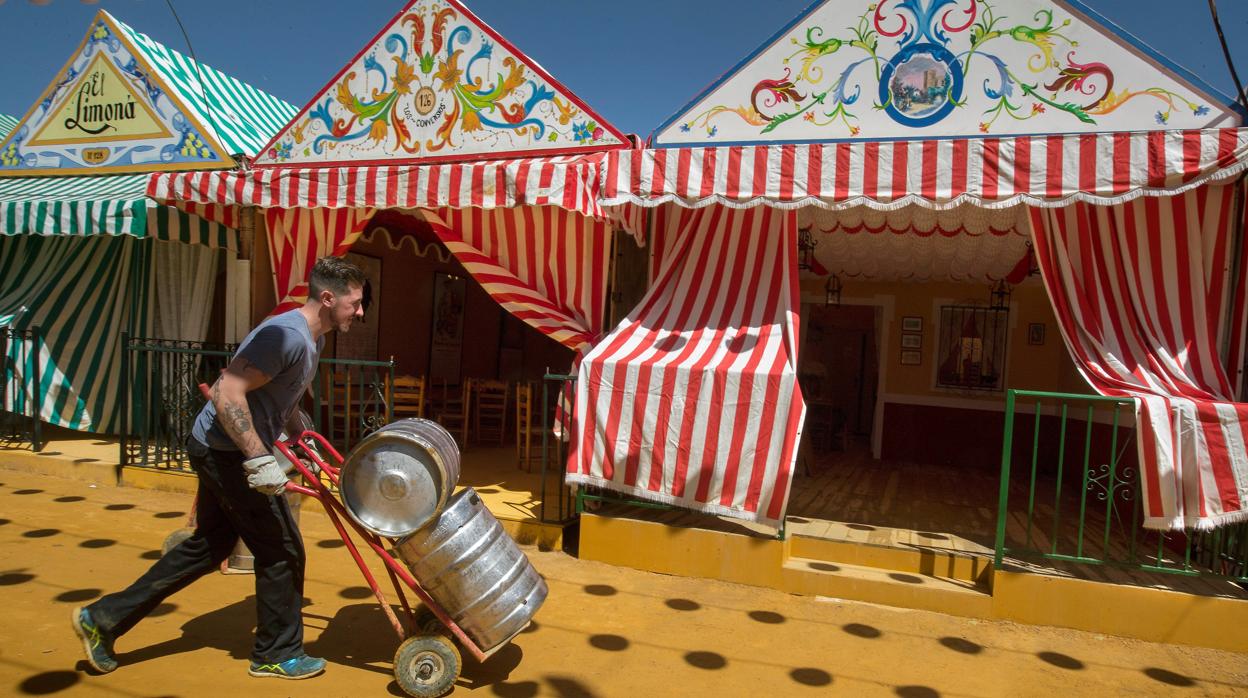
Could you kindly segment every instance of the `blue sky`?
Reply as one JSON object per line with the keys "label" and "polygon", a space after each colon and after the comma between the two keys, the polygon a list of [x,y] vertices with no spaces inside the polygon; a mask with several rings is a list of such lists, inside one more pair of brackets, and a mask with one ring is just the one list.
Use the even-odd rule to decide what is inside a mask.
{"label": "blue sky", "polygon": [[[466,0],[466,5],[623,131],[645,135],[810,4],[808,0],[544,0]],[[400,9],[403,0],[173,0],[199,60],[302,107]],[[34,103],[84,35],[90,18],[101,6],[140,31],[185,54],[187,45],[164,0],[37,0],[0,0],[0,29],[7,61],[0,70],[0,112],[20,116]],[[1233,89],[1203,0],[1086,0],[1087,4],[1226,93]],[[1242,78],[1248,80],[1248,0],[1220,0],[1219,9]]]}

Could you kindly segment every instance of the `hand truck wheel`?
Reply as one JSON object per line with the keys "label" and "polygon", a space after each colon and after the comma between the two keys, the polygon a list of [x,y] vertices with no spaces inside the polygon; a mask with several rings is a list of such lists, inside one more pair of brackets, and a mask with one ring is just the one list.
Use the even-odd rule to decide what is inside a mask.
{"label": "hand truck wheel", "polygon": [[161,553],[162,556],[166,555],[174,548],[192,536],[195,532],[195,528],[186,527],[175,530],[168,535],[162,544]]}
{"label": "hand truck wheel", "polygon": [[426,635],[435,635],[441,633],[443,629],[442,623],[432,611],[422,605],[417,610],[415,616],[416,633]]}
{"label": "hand truck wheel", "polygon": [[407,639],[399,647],[394,658],[394,675],[402,691],[415,698],[436,698],[450,691],[459,675],[462,664],[460,652],[453,642],[444,635],[416,635]]}

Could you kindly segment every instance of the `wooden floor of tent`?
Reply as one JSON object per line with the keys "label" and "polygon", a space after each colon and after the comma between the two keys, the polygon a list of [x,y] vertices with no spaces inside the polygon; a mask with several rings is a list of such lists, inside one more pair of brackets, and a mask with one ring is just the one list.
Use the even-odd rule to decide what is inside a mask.
{"label": "wooden floor of tent", "polygon": [[[864,444],[850,445],[846,452],[826,454],[816,462],[797,464],[786,521],[786,534],[881,547],[926,549],[991,559],[995,545],[1000,476],[999,471],[873,459]],[[1248,599],[1248,592],[1231,582],[1165,573],[1152,573],[1117,567],[1042,561],[1025,561],[1010,556],[1010,565],[1036,572],[1104,582]],[[1075,554],[1079,541],[1077,481],[1063,487],[1061,526],[1055,529],[1056,489],[1051,479],[1039,478],[1030,533],[1031,549],[1053,550],[1053,539],[1058,540],[1057,553]],[[758,537],[775,537],[776,529],[751,522],[681,510],[662,511],[616,503],[604,503],[596,513],[647,520],[677,527],[699,528]],[[1102,554],[1106,505],[1088,496],[1082,553],[1094,557]],[[1007,545],[1018,546],[1028,539],[1026,489],[1015,488],[1010,491],[1010,514],[1007,518]],[[1157,535],[1149,531],[1133,544],[1137,560],[1154,558],[1157,550]],[[1116,524],[1109,545],[1115,559],[1130,559],[1133,542],[1119,535]],[[1181,566],[1184,552],[1168,548],[1162,555],[1168,566]]]}

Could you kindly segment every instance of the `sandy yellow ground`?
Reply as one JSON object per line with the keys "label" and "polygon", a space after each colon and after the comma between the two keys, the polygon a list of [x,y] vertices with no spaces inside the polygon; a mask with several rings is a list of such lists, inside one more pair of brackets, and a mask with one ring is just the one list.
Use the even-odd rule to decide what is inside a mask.
{"label": "sandy yellow ground", "polygon": [[[484,665],[468,664],[455,695],[542,696],[706,696],[899,695],[903,696],[1092,695],[1228,695],[1248,693],[1248,657],[1218,651],[1142,643],[1054,629],[974,621],[937,614],[794,596],[750,587],[650,574],[577,560],[562,553],[529,553],[550,584],[551,594],[534,627]],[[167,533],[178,526],[191,502],[187,495],[102,486],[0,469],[0,695],[200,696],[221,695],[360,696],[398,694],[389,663],[397,642],[344,551],[331,540],[329,522],[322,516],[305,516],[304,530],[310,552],[305,618],[309,651],[331,660],[327,675],[300,683],[249,678],[245,664],[254,616],[253,578],[211,575],[175,597],[117,644],[122,668],[105,677],[87,675],[68,622],[69,608],[126,584],[144,570]]]}

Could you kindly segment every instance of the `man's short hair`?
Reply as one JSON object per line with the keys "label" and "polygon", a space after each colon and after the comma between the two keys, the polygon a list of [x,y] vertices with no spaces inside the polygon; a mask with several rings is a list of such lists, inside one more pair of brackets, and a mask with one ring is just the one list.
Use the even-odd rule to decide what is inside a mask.
{"label": "man's short hair", "polygon": [[317,260],[312,269],[309,282],[309,298],[317,299],[324,290],[328,290],[339,296],[347,294],[351,287],[363,287],[366,280],[365,274],[359,267],[343,258],[331,256],[326,256]]}

